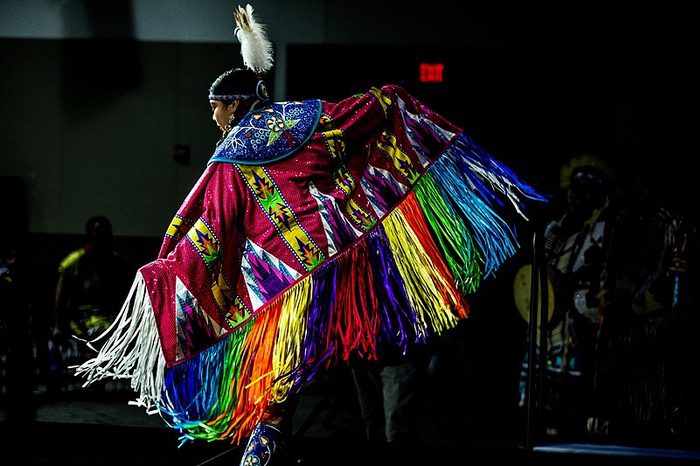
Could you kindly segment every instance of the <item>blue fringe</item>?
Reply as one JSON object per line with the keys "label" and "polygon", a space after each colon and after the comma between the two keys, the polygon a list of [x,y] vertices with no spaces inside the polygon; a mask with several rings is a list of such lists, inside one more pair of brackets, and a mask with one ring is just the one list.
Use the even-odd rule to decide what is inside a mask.
{"label": "blue fringe", "polygon": [[210,412],[219,401],[219,391],[222,385],[222,372],[224,368],[227,351],[227,342],[232,338],[228,337],[220,340],[196,356],[182,363],[167,369],[165,373],[165,388],[172,406],[172,411],[163,407],[160,410],[171,417],[173,426],[179,428],[189,425],[199,424],[201,420],[209,420]]}
{"label": "blue fringe", "polygon": [[[456,150],[464,157],[474,161],[499,177],[508,181],[519,189],[524,197],[538,201],[547,201],[548,198],[539,193],[532,187],[523,181],[507,166],[494,158],[482,147],[475,142],[467,135],[463,133],[453,142],[452,147]],[[489,193],[489,197],[494,197],[488,187],[483,187]],[[470,173],[472,170],[462,170],[463,173]],[[482,188],[478,188],[480,193],[482,193]],[[483,186],[483,182],[478,184]]]}
{"label": "blue fringe", "polygon": [[502,263],[516,252],[518,245],[515,235],[508,225],[488,204],[488,199],[493,197],[492,193],[484,200],[480,191],[471,191],[471,170],[466,169],[459,161],[464,156],[463,147],[458,144],[452,146],[435,162],[431,166],[428,171],[434,178],[446,203],[457,213],[470,228],[472,232],[472,237],[480,251],[484,262],[484,277],[491,275]]}

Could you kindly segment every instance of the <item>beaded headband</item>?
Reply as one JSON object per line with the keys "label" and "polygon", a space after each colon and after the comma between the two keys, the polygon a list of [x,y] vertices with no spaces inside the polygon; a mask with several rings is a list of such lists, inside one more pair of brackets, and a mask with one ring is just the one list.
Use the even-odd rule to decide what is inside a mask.
{"label": "beaded headband", "polygon": [[[240,100],[244,100],[252,96],[251,94],[209,94],[208,99],[210,100],[229,101]],[[268,93],[267,86],[264,80],[260,79],[256,86],[255,95],[258,99],[258,100],[266,102],[270,98]]]}
{"label": "beaded headband", "polygon": [[233,94],[229,95],[219,94],[209,94],[208,97],[209,100],[226,101],[242,100],[247,98],[252,95],[240,94]]}

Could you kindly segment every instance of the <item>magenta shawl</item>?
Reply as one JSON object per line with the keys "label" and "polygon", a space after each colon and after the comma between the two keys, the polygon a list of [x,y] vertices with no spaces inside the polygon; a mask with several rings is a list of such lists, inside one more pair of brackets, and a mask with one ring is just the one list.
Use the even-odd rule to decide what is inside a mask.
{"label": "magenta shawl", "polygon": [[77,369],[89,382],[106,377],[129,377],[142,405],[162,415],[186,440],[196,438],[241,440],[253,427],[268,404],[282,402],[322,369],[354,357],[375,359],[380,342],[403,350],[453,326],[469,312],[464,297],[516,250],[517,242],[505,218],[521,209],[521,198],[543,199],[456,127],[397,86],[386,86],[336,103],[318,101],[280,102],[249,113],[222,143],[168,227],[158,258],[141,268],[116,322],[94,345],[101,344],[98,356]]}

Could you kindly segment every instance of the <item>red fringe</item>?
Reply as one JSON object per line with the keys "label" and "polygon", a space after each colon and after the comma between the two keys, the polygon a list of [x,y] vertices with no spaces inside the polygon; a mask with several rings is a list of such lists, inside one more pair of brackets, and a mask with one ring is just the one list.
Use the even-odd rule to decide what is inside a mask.
{"label": "red fringe", "polygon": [[[334,345],[337,350],[336,356],[347,362],[353,352],[358,351],[362,354],[363,358],[377,359],[376,344],[381,321],[377,312],[377,298],[373,291],[373,276],[367,249],[367,243],[364,241],[338,259],[336,276],[345,278],[336,282],[335,295],[336,299],[331,310],[330,338],[338,342]],[[342,347],[342,355],[338,353]]]}

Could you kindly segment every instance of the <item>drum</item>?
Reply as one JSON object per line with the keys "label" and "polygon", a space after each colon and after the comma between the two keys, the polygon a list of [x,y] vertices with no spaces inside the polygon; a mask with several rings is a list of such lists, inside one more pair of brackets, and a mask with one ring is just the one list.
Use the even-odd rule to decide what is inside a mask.
{"label": "drum", "polygon": [[[517,310],[521,317],[529,324],[530,318],[531,288],[532,278],[532,264],[525,264],[516,272],[513,284],[513,294]],[[552,319],[555,303],[555,295],[553,283],[551,278],[548,273],[547,286],[548,293],[547,296],[547,320],[548,322]],[[540,304],[539,299],[541,299],[541,288],[538,298],[538,309]],[[538,326],[539,326],[540,314],[538,310]]]}

